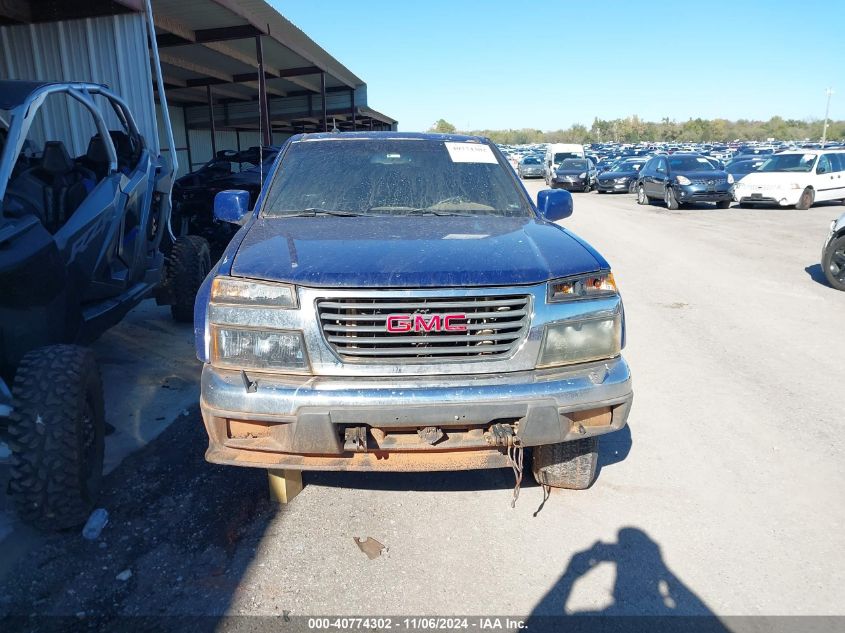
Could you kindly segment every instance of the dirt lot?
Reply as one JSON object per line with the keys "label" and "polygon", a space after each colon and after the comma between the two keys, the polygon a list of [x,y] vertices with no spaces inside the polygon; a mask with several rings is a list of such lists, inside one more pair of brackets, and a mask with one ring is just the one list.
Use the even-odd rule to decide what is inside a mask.
{"label": "dirt lot", "polygon": [[[634,373],[636,395],[628,429],[601,440],[602,467],[595,485],[588,492],[555,491],[544,504],[541,487],[526,485],[515,509],[510,509],[511,471],[422,474],[312,474],[295,502],[279,510],[267,503],[264,472],[212,466],[204,462],[205,439],[196,405],[111,473],[103,503],[112,516],[99,541],[84,541],[77,532],[38,538],[25,556],[0,582],[0,615],[61,614],[95,616],[102,625],[119,615],[328,614],[513,614],[519,616],[570,613],[768,615],[845,614],[840,588],[845,585],[845,454],[842,436],[845,295],[820,283],[819,254],[830,220],[844,210],[841,206],[816,207],[808,211],[697,208],[677,211],[636,205],[632,195],[575,194],[575,215],[563,223],[595,245],[611,262],[624,296],[628,323],[627,357]],[[372,537],[387,546],[381,556],[370,561],[353,542],[353,536]],[[528,183],[533,196],[543,183]]]}

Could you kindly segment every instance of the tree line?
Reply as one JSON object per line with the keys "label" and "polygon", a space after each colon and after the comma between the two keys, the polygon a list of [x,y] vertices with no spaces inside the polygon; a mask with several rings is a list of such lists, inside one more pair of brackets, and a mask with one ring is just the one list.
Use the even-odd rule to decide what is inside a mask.
{"label": "tree line", "polygon": [[[499,144],[523,144],[553,142],[588,143],[605,142],[635,143],[642,142],[726,142],[735,140],[748,141],[764,141],[770,138],[781,140],[805,140],[818,141],[822,138],[823,121],[786,119],[776,115],[767,121],[741,119],[737,120],[694,118],[681,122],[665,118],[658,122],[645,121],[635,115],[625,118],[607,120],[596,118],[589,128],[581,124],[575,124],[566,129],[549,131],[527,128],[518,129],[461,131],[460,133],[484,136]],[[831,121],[828,127],[827,140],[839,140],[845,138],[845,121]],[[429,131],[447,133],[457,133],[456,127],[444,119],[440,119],[431,126]]]}

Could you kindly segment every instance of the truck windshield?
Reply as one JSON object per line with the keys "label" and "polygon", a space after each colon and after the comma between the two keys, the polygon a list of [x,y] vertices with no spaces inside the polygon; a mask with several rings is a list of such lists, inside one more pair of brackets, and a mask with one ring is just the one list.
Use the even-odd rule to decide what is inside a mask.
{"label": "truck windshield", "polygon": [[347,139],[321,139],[296,141],[288,148],[271,183],[263,209],[264,217],[282,217],[296,215],[451,215],[516,217],[532,215],[529,203],[517,187],[508,167],[502,165],[489,146],[484,144],[425,139],[372,139],[351,137]]}
{"label": "truck windshield", "polygon": [[556,165],[560,164],[563,161],[570,158],[580,158],[580,154],[573,152],[566,152],[564,153],[555,153],[554,156],[553,163]]}

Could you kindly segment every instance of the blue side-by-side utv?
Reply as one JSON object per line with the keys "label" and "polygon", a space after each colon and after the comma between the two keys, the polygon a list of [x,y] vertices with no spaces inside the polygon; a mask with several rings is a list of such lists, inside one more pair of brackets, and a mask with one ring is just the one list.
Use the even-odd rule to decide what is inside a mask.
{"label": "blue side-by-side utv", "polygon": [[[160,303],[169,304],[175,320],[191,322],[196,291],[210,268],[208,244],[196,235],[173,238],[168,226],[173,172],[168,160],[150,151],[125,101],[105,86],[89,83],[2,81],[0,85],[0,436],[12,450],[10,489],[22,519],[40,527],[59,529],[82,524],[94,506],[102,476],[105,420],[103,394],[97,363],[86,344],[113,325],[142,300],[154,294]],[[76,156],[62,139],[65,131],[41,122],[41,110],[48,110],[53,120],[61,107],[81,110],[91,133],[84,153]]]}

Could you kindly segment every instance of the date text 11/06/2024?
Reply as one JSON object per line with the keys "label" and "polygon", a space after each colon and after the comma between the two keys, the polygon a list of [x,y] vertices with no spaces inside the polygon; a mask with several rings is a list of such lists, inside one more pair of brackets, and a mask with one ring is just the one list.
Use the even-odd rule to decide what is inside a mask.
{"label": "date text 11/06/2024", "polygon": [[406,630],[494,630],[513,631],[522,630],[528,628],[523,620],[506,617],[491,617],[459,618],[437,617],[408,617],[402,618],[380,617],[373,618],[363,617],[350,617],[346,618],[308,618],[308,628],[312,630]]}

